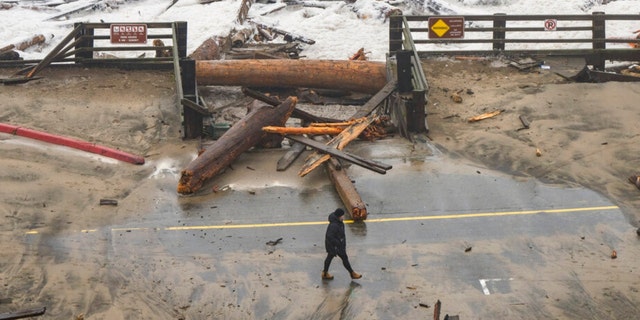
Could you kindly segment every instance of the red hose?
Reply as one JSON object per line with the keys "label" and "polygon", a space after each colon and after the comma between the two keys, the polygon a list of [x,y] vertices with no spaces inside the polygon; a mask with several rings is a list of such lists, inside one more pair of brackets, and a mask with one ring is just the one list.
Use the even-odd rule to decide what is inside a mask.
{"label": "red hose", "polygon": [[39,131],[23,128],[8,124],[0,123],[0,132],[12,134],[46,142],[69,147],[97,154],[107,157],[113,158],[118,160],[135,164],[144,164],[145,161],[143,157],[134,155],[118,150],[94,144],[89,142],[66,137],[59,136]]}

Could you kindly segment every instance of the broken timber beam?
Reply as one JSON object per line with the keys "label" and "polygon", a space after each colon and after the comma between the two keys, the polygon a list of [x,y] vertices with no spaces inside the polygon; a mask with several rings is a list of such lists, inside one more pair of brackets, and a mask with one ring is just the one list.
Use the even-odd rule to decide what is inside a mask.
{"label": "broken timber beam", "polygon": [[299,176],[303,177],[324,162],[330,159],[330,151],[341,150],[350,142],[355,139],[373,122],[379,118],[375,115],[370,115],[363,119],[344,129],[341,133],[330,140],[325,146],[329,148],[323,151],[329,154],[322,154],[316,151],[307,158],[303,167],[299,172]]}
{"label": "broken timber beam", "polygon": [[397,89],[397,80],[394,79],[390,81],[379,91],[364,104],[351,118],[359,118],[367,116],[370,114],[386,99]]}
{"label": "broken timber beam", "polygon": [[[326,154],[328,161],[331,155],[350,162],[369,170],[382,174],[386,174],[386,171],[391,169],[392,165],[385,164],[377,161],[366,159],[351,153],[344,151],[335,148],[302,136],[294,136],[286,135],[286,137],[291,140],[302,143]],[[318,165],[326,161],[326,160],[319,163]]]}
{"label": "broken timber beam", "polygon": [[384,87],[387,82],[386,77],[386,64],[382,62],[341,60],[305,60],[283,59],[259,59],[257,60],[218,60],[196,61],[196,80],[199,85],[218,85],[256,87],[295,87],[339,89],[365,93],[375,93]]}
{"label": "broken timber beam", "polygon": [[206,181],[221,172],[237,158],[240,154],[254,146],[263,140],[268,134],[262,130],[262,126],[273,125],[283,125],[289,117],[297,102],[297,97],[290,97],[277,107],[267,106],[256,108],[235,124],[208,148],[194,160],[182,171],[177,190],[181,194],[190,194],[199,190]]}
{"label": "broken timber beam", "polygon": [[331,180],[333,183],[345,207],[349,209],[353,220],[365,220],[367,216],[367,212],[365,204],[356,189],[351,180],[344,169],[336,159],[332,158],[326,164],[327,171]]}
{"label": "broken timber beam", "polygon": [[317,127],[313,126],[309,127],[284,127],[266,126],[262,128],[266,132],[271,133],[295,135],[311,134],[312,135],[336,135],[340,134],[344,129],[340,127],[328,127],[330,126]]}
{"label": "broken timber beam", "polygon": [[[316,116],[305,111],[295,108],[291,116],[291,117],[303,120],[309,122],[323,122],[327,123],[332,122],[338,122],[339,120],[328,118]],[[269,104],[275,106],[279,105],[281,102],[277,98],[269,96],[255,90],[243,86],[242,91],[245,95]]]}
{"label": "broken timber beam", "polygon": [[283,171],[287,169],[302,153],[306,149],[306,145],[298,142],[294,142],[290,149],[278,160],[277,165],[277,171]]}

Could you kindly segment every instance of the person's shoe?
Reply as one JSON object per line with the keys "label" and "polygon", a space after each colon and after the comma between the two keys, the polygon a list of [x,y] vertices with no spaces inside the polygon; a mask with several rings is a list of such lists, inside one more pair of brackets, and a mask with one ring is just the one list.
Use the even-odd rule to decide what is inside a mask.
{"label": "person's shoe", "polygon": [[351,278],[354,279],[358,279],[362,278],[362,275],[357,273],[358,272],[353,271],[355,272],[351,272]]}
{"label": "person's shoe", "polygon": [[323,271],[321,275],[323,280],[333,280],[334,278],[334,276],[333,276],[327,272],[325,272]]}

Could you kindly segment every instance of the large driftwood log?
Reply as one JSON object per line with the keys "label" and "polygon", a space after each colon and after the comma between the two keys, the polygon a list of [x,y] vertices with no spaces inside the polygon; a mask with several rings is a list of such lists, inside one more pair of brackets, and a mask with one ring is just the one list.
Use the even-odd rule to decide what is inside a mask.
{"label": "large driftwood log", "polygon": [[28,48],[35,45],[40,44],[45,42],[46,40],[45,36],[41,34],[37,34],[39,35],[34,35],[33,37],[26,39],[15,44],[11,44],[4,47],[0,48],[0,52],[3,52],[15,49],[16,50],[23,51]]}
{"label": "large driftwood log", "polygon": [[352,219],[357,220],[365,220],[367,216],[367,211],[366,206],[346,172],[346,171],[340,164],[338,160],[332,158],[330,161],[326,162],[326,167],[330,178],[344,205],[351,212]]}
{"label": "large driftwood log", "polygon": [[230,60],[208,61],[196,61],[196,78],[199,85],[219,85],[257,87],[297,87],[339,89],[367,93],[376,93],[387,84],[386,75],[386,66],[384,62],[337,60],[295,60],[289,59],[275,60],[268,59],[264,60]]}
{"label": "large driftwood log", "polygon": [[181,194],[190,194],[199,190],[206,181],[221,172],[239,156],[243,152],[249,149],[264,139],[269,134],[261,130],[263,126],[272,125],[283,125],[291,114],[297,102],[297,98],[290,97],[277,107],[265,106],[253,110],[242,119],[235,124],[212,145],[208,148],[193,161],[182,171],[177,190]]}
{"label": "large driftwood log", "polygon": [[223,53],[227,51],[231,48],[231,41],[229,36],[225,37],[213,37],[209,38],[202,43],[199,47],[195,49],[193,53],[188,56],[194,60],[217,60],[221,58]]}

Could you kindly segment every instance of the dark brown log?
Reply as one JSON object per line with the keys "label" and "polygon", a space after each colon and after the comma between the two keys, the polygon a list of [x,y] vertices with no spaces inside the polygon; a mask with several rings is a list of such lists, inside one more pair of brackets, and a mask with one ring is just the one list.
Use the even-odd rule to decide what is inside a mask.
{"label": "dark brown log", "polygon": [[365,220],[367,216],[367,211],[366,206],[346,172],[335,158],[331,158],[326,164],[328,174],[345,207],[350,211],[353,220]]}
{"label": "dark brown log", "polygon": [[[291,116],[291,117],[295,118],[300,119],[307,122],[337,122],[340,120],[321,117],[316,116],[302,110],[295,108]],[[243,87],[242,92],[246,95],[255,99],[262,101],[271,105],[276,106],[281,103],[277,98],[265,95],[258,91]]]}
{"label": "dark brown log", "polygon": [[386,63],[369,61],[331,60],[263,59],[265,60],[229,60],[207,61],[196,61],[196,77],[199,85],[217,85],[259,87],[297,87],[339,89],[367,93],[376,93],[386,85]]}
{"label": "dark brown log", "polygon": [[284,125],[291,114],[297,102],[297,98],[290,97],[277,107],[266,106],[253,110],[242,119],[234,125],[193,161],[181,172],[181,176],[177,190],[179,194],[190,194],[199,190],[206,181],[221,172],[237,158],[240,154],[249,149],[264,139],[269,134],[262,131],[262,126],[273,125]]}

